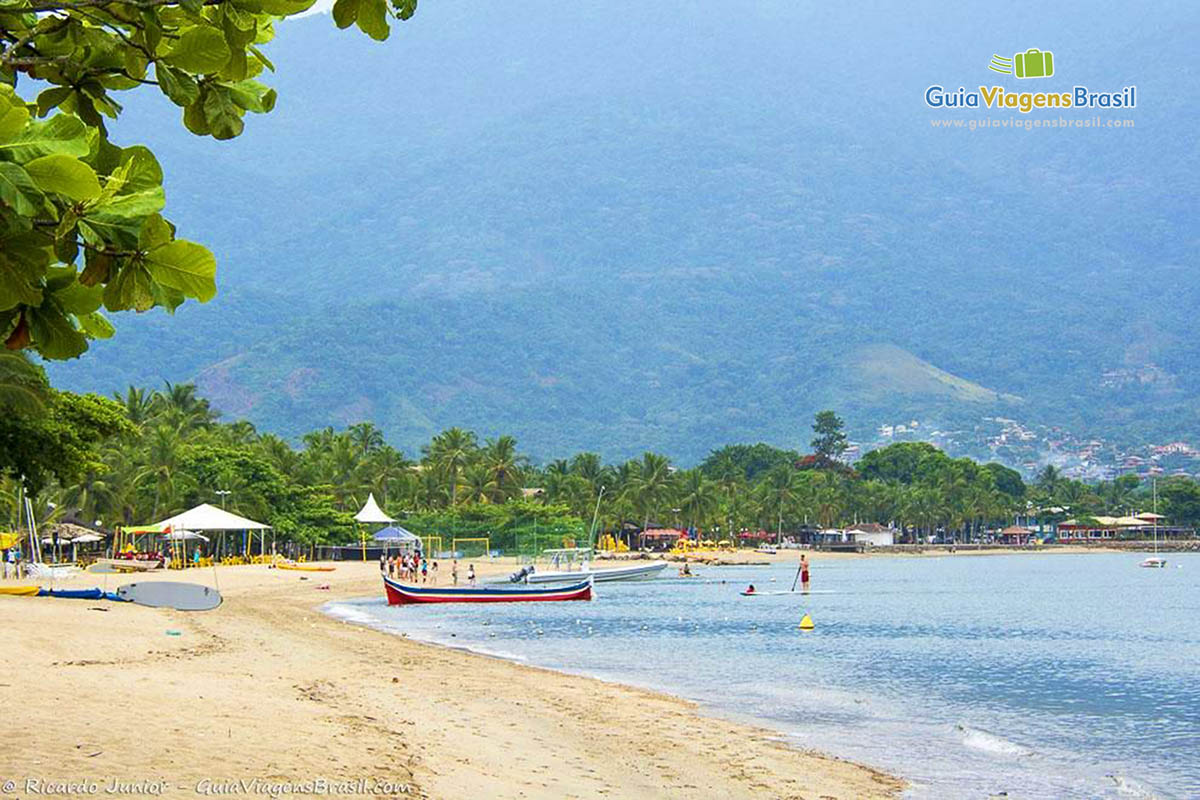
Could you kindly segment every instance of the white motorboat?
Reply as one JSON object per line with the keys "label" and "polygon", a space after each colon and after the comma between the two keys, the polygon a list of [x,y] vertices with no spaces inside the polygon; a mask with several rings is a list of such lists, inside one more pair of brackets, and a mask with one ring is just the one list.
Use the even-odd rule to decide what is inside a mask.
{"label": "white motorboat", "polygon": [[648,579],[656,577],[668,564],[664,561],[656,561],[637,565],[595,569],[585,564],[579,570],[551,571],[540,571],[527,567],[509,577],[505,582],[545,583],[578,582],[591,577],[594,582],[609,582],[614,581]]}
{"label": "white motorboat", "polygon": [[1166,559],[1159,557],[1148,557],[1141,562],[1138,566],[1149,568],[1165,568],[1167,562]]}

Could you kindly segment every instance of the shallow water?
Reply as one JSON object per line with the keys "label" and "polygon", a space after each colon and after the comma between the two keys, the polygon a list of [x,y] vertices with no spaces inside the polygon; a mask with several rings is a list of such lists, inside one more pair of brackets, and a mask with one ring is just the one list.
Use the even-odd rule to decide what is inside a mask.
{"label": "shallow water", "polygon": [[[912,782],[912,798],[970,798],[1007,792],[1009,798],[1200,798],[1200,555],[1170,555],[1166,570],[1139,569],[1137,554],[1019,556],[845,559],[813,567],[813,594],[743,598],[737,593],[752,581],[761,590],[788,589],[794,576],[794,566],[707,568],[696,578],[601,584],[592,603],[556,603],[387,607],[381,599],[329,604],[330,613],[397,633],[697,698],[726,715],[763,721],[797,743],[894,771]],[[796,625],[805,611],[815,620],[815,631],[800,632]]]}

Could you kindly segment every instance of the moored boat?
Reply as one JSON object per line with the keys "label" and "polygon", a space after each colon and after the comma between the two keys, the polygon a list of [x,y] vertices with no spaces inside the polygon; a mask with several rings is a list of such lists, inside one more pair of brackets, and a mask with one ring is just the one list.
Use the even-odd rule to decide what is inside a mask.
{"label": "moored boat", "polygon": [[101,558],[96,561],[96,565],[108,568],[103,571],[141,572],[150,571],[160,568],[163,562],[161,558]]}
{"label": "moored boat", "polygon": [[593,594],[592,579],[565,586],[531,587],[522,586],[514,587],[483,586],[477,587],[461,586],[441,587],[419,586],[400,583],[384,576],[383,580],[389,605],[460,602],[514,602],[590,600]]}
{"label": "moored boat", "polygon": [[593,569],[586,567],[580,570],[560,571],[532,572],[519,579],[530,584],[573,582],[583,580],[590,577],[596,582],[649,579],[657,576],[668,565],[664,560],[652,563],[610,568]]}

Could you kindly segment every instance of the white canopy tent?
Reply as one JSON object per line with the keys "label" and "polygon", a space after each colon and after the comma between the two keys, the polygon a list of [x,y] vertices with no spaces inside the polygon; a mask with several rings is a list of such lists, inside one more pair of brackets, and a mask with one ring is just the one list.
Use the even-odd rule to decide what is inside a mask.
{"label": "white canopy tent", "polygon": [[387,515],[379,506],[374,498],[373,493],[369,493],[368,499],[360,510],[355,516],[356,521],[362,523],[391,523],[397,520]]}
{"label": "white canopy tent", "polygon": [[[388,524],[396,521],[382,510],[377,503],[372,492],[363,506],[354,518],[359,524]],[[360,528],[360,533],[362,560],[366,561],[366,539],[365,532]]]}
{"label": "white canopy tent", "polygon": [[172,530],[205,531],[223,531],[268,530],[271,526],[248,519],[205,503],[162,521],[159,526],[169,526]]}
{"label": "white canopy tent", "polygon": [[[271,526],[235,514],[209,504],[205,503],[162,521],[159,525],[163,530],[170,529],[167,540],[172,541],[192,540],[196,537],[209,541],[195,532],[200,531],[215,531],[223,533],[230,531],[242,531],[246,533],[245,550],[244,555],[248,555],[250,550],[249,538],[256,531],[262,534],[260,552],[265,555],[265,531],[270,530]],[[183,534],[180,538],[172,538],[176,533]]]}

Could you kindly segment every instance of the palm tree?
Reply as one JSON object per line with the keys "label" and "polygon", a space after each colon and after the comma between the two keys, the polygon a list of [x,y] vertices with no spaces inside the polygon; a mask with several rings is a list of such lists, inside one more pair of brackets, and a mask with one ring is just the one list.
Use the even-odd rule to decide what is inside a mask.
{"label": "palm tree", "polygon": [[412,464],[405,458],[401,452],[384,444],[370,453],[362,464],[362,470],[365,475],[368,488],[376,494],[382,506],[386,507],[390,491],[411,469]]}
{"label": "palm tree", "polygon": [[757,487],[761,504],[764,510],[770,509],[777,521],[777,543],[782,544],[782,521],[785,509],[797,502],[801,497],[802,483],[795,469],[787,465],[780,465],[769,471]]}
{"label": "palm tree", "polygon": [[457,485],[458,497],[467,503],[487,503],[495,491],[495,485],[492,475],[487,466],[481,463],[473,463],[465,467],[459,476]]}
{"label": "palm tree", "polygon": [[154,392],[152,406],[155,413],[176,426],[182,431],[210,426],[216,419],[217,415],[210,407],[209,401],[197,395],[195,385],[191,383],[177,384],[165,382],[166,391]]}
{"label": "palm tree", "polygon": [[144,464],[135,477],[135,483],[151,482],[154,487],[154,497],[151,518],[158,519],[160,509],[173,509],[179,495],[179,449],[181,442],[180,430],[169,425],[160,424],[152,428],[146,438],[146,449],[144,455]]}
{"label": "palm tree", "polygon": [[516,439],[511,436],[505,435],[487,442],[482,452],[483,464],[489,474],[493,489],[489,499],[493,502],[502,502],[521,493],[523,468],[528,460],[516,452]]}
{"label": "palm tree", "polygon": [[126,415],[130,422],[140,431],[153,415],[154,403],[154,396],[145,389],[130,385],[124,395],[115,392],[113,396],[123,407]]}
{"label": "palm tree", "polygon": [[476,434],[457,427],[452,427],[434,437],[426,452],[426,459],[431,465],[445,476],[447,484],[450,488],[450,501],[452,506],[457,503],[458,475],[473,459],[478,449]]}
{"label": "palm tree", "polygon": [[680,482],[679,506],[692,527],[699,527],[707,523],[719,506],[719,497],[717,484],[705,476],[701,470],[694,469],[683,473]]}
{"label": "palm tree", "polygon": [[648,527],[651,516],[662,511],[674,492],[674,480],[669,460],[664,456],[647,451],[640,461],[631,462],[628,480],[623,492],[630,500],[632,505],[643,518],[642,529]]}
{"label": "palm tree", "polygon": [[347,435],[358,451],[360,457],[365,457],[372,452],[384,446],[386,440],[381,430],[371,422],[362,422],[350,426],[347,430]]}

